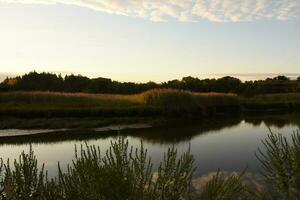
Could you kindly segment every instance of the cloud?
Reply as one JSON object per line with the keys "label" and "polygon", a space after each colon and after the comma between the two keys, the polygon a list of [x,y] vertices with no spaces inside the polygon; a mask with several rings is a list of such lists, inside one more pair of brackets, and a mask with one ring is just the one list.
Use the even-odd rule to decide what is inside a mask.
{"label": "cloud", "polygon": [[300,18],[300,0],[0,0],[0,2],[15,3],[38,4],[66,4],[80,6],[107,13],[148,19],[152,21],[167,21],[171,19],[175,19],[179,21],[196,21],[207,20],[215,22],[233,22],[250,21],[272,19],[281,21]]}

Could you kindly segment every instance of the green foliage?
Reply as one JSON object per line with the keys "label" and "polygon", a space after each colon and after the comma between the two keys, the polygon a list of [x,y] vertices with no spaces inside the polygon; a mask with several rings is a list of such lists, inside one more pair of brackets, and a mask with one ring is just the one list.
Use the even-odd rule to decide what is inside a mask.
{"label": "green foliage", "polygon": [[200,116],[202,115],[215,114],[215,112],[224,112],[229,111],[234,112],[238,111],[240,106],[238,97],[232,94],[212,93],[194,93],[187,91],[183,90],[165,89],[157,89],[148,91],[142,94],[146,104],[156,106],[162,109],[164,113],[170,114],[183,115],[187,115],[192,114]]}
{"label": "green foliage", "polygon": [[262,141],[264,149],[259,149],[256,156],[262,165],[263,172],[262,173],[269,184],[271,191],[265,191],[253,190],[243,183],[242,179],[243,173],[236,175],[234,174],[227,177],[222,177],[218,171],[206,185],[199,199],[202,200],[244,199],[263,200],[273,199],[295,200],[300,198],[300,133],[296,132],[293,134],[290,141],[285,137],[280,134],[274,134],[271,132],[266,139]]}
{"label": "green foliage", "polygon": [[201,110],[202,112],[201,106],[196,100],[195,96],[191,93],[186,91],[167,89],[161,89],[159,90],[151,90],[143,94],[144,100],[147,105],[153,105],[158,107],[162,109],[164,113],[169,114],[184,114],[188,113],[189,114],[198,112],[201,116]]}
{"label": "green foliage", "polygon": [[124,141],[122,137],[117,141],[111,143],[111,146],[102,157],[100,153],[100,149],[93,146],[86,146],[86,150],[81,147],[80,155],[75,154],[75,160],[73,161],[73,165],[68,167],[68,173],[60,173],[59,179],[63,184],[63,189],[65,193],[66,199],[107,199],[143,199],[143,197],[151,194],[146,189],[150,187],[152,171],[151,170],[152,164],[151,164],[146,152],[142,145],[139,151],[137,148],[134,153],[132,148],[129,148],[128,141]]}
{"label": "green foliage", "polygon": [[13,168],[9,164],[9,160],[4,167],[4,171],[1,175],[0,187],[1,189],[0,200],[50,200],[54,199],[69,200],[121,200],[125,199],[138,200],[159,200],[172,199],[177,200],[188,197],[191,185],[191,180],[193,172],[193,156],[188,152],[179,157],[174,147],[169,149],[165,156],[164,160],[159,167],[154,175],[153,165],[150,157],[147,156],[147,152],[142,143],[140,148],[134,149],[129,144],[124,138],[119,138],[116,142],[112,142],[110,147],[102,156],[99,147],[86,145],[86,147],[81,146],[80,153],[75,148],[75,158],[70,166],[68,166],[67,172],[63,172],[59,165],[58,168],[59,174],[55,179],[49,180],[43,166],[38,170],[37,160],[30,148],[29,154],[22,153],[19,159],[14,161]]}
{"label": "green foliage", "polygon": [[1,188],[2,188],[1,193],[1,199],[6,200],[25,200],[46,199],[50,199],[51,196],[47,190],[47,174],[44,170],[44,164],[39,171],[37,161],[37,160],[33,153],[32,149],[30,148],[29,154],[22,153],[19,157],[19,159],[14,161],[14,165],[11,169],[9,161],[4,166],[4,170],[1,175],[2,175]]}
{"label": "green foliage", "polygon": [[259,95],[249,98],[241,98],[241,103],[246,110],[276,110],[295,111],[299,111],[300,109],[300,94],[298,93],[287,93],[285,94],[271,94]]}
{"label": "green foliage", "polygon": [[194,160],[189,151],[183,154],[177,162],[177,149],[176,151],[173,146],[164,156],[164,160],[163,161],[158,168],[157,177],[153,187],[154,189],[150,192],[154,194],[155,199],[171,199],[169,200],[183,199],[189,196],[191,184],[192,175],[194,170],[192,164]]}
{"label": "green foliage", "polygon": [[251,193],[249,188],[242,182],[242,177],[244,173],[242,173],[238,175],[233,174],[228,177],[225,177],[225,178],[221,176],[219,170],[211,179],[206,185],[202,194],[201,195],[200,199],[203,200],[215,200],[236,199],[250,199],[251,197],[250,198]]}
{"label": "green foliage", "polygon": [[266,150],[265,154],[260,148],[256,155],[262,165],[263,169],[263,174],[268,182],[272,185],[274,192],[278,193],[280,199],[290,200],[291,199],[300,199],[300,136],[299,132],[292,134],[292,141],[290,144],[286,138],[280,134],[277,135],[272,133],[268,135],[268,138],[262,141]]}
{"label": "green foliage", "polygon": [[6,93],[0,93],[0,114],[2,115],[18,117],[59,117],[102,116],[112,116],[116,117],[127,116],[134,116],[147,115],[152,112],[151,108],[144,105],[135,96],[125,95],[106,95],[86,94],[82,93],[78,94],[49,92],[10,92]]}
{"label": "green foliage", "polygon": [[100,94],[74,93],[42,92],[14,92],[0,93],[0,114],[8,116],[21,117],[62,117],[99,116],[111,117],[138,116],[149,116],[166,114],[169,115],[190,115],[202,117],[208,113],[233,111],[237,111],[239,107],[239,101],[237,95],[217,93],[194,93],[186,91],[166,89],[158,89],[135,95],[122,95]]}
{"label": "green foliage", "polygon": [[134,199],[138,200],[143,199],[180,199],[188,194],[193,170],[192,171],[193,158],[188,151],[178,159],[176,150],[173,148],[169,149],[164,160],[158,169],[155,180],[153,180],[153,175],[151,159],[147,155],[147,150],[144,149],[143,145],[138,149],[133,150],[122,137],[117,142],[111,143],[111,147],[106,152],[102,158],[99,149],[94,146],[88,147],[88,145],[84,151],[81,147],[81,153],[79,157],[76,153],[74,162],[72,167],[68,167],[68,173],[60,173],[60,180],[63,184],[63,190],[67,199],[109,199],[113,200],[124,199]]}
{"label": "green foliage", "polygon": [[285,93],[298,92],[300,91],[299,80],[291,80],[284,76],[279,76],[272,78],[268,78],[265,80],[243,82],[237,78],[227,76],[216,79],[201,79],[189,76],[188,77],[184,77],[180,80],[173,80],[161,83],[160,84],[152,82],[145,83],[123,82],[114,81],[110,79],[101,77],[92,79],[79,75],[68,75],[63,78],[59,75],[48,73],[43,73],[31,72],[27,74],[13,78],[8,78],[0,84],[0,91],[46,91],[81,92],[99,93],[122,94],[135,94],[147,91],[147,90],[163,88],[168,88],[193,91],[194,92],[210,92],[237,93],[242,95],[251,96],[260,94],[275,93]]}
{"label": "green foliage", "polygon": [[[240,110],[241,106],[245,110],[300,110],[300,99],[299,97],[300,85],[298,80],[291,80],[284,76],[279,76],[258,81],[247,81],[243,83],[239,79],[228,76],[217,79],[202,79],[191,77],[185,77],[180,80],[174,80],[158,84],[153,82],[143,83],[120,82],[105,78],[98,78],[92,79],[79,75],[71,75],[63,77],[49,73],[43,73],[31,72],[20,77],[12,78],[8,78],[0,84],[0,100],[0,115],[5,115],[17,117],[58,117],[105,116],[149,116],[165,114],[179,116],[177,115],[206,116],[213,115],[217,113],[234,113]],[[243,96],[240,98],[234,95],[227,93],[233,93]],[[113,94],[132,94],[130,95],[111,95]],[[13,92],[11,91],[31,91],[29,92]],[[103,93],[101,94],[87,94],[85,93]],[[222,92],[220,93],[210,93],[212,92]],[[73,94],[67,93],[62,92],[70,92]]]}

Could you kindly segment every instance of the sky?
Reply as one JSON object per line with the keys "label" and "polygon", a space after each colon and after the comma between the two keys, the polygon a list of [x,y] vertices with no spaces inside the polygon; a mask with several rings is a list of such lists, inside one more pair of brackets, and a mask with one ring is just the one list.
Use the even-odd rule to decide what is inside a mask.
{"label": "sky", "polygon": [[0,74],[20,74],[29,72],[34,70],[40,72],[44,71],[65,74],[80,74],[91,77],[108,77],[115,80],[143,82],[151,80],[156,81],[162,81],[189,76],[203,77],[224,74],[267,74],[300,73],[300,0],[129,0],[0,0]]}

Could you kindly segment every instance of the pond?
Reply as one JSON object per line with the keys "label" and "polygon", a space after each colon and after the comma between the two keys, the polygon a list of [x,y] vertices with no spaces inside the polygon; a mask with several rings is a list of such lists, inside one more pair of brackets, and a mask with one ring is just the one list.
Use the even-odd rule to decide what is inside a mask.
{"label": "pond", "polygon": [[281,133],[289,137],[293,132],[298,130],[300,126],[300,114],[285,114],[283,115],[260,116],[254,115],[239,117],[225,117],[203,121],[175,122],[159,128],[153,128],[117,131],[100,132],[88,131],[64,132],[50,136],[46,136],[47,134],[31,137],[22,138],[0,139],[0,155],[4,160],[17,158],[22,151],[28,152],[31,144],[40,164],[45,163],[46,168],[49,172],[49,176],[54,176],[57,172],[57,167],[58,161],[64,169],[74,156],[74,151],[75,145],[99,145],[104,152],[109,146],[111,140],[116,140],[121,133],[128,139],[129,143],[135,147],[139,147],[142,141],[156,165],[163,159],[164,153],[167,149],[173,145],[178,149],[179,153],[186,151],[190,147],[195,159],[195,165],[197,168],[195,172],[195,177],[205,176],[220,169],[221,171],[230,172],[241,171],[247,168],[247,172],[253,176],[259,175],[260,165],[254,154],[259,147],[262,148],[261,142],[271,131],[275,133]]}

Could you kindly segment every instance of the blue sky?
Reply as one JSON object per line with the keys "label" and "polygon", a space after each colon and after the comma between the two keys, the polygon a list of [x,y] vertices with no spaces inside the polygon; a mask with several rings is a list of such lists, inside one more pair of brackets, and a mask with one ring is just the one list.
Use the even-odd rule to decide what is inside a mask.
{"label": "blue sky", "polygon": [[0,0],[0,73],[22,73],[32,71],[47,71],[61,73],[78,73],[92,77],[101,76],[123,81],[146,81],[151,80],[160,81],[183,77],[189,75],[202,77],[210,74],[279,73],[300,73],[300,0],[294,0],[192,0],[141,1],[127,0],[32,0]]}

